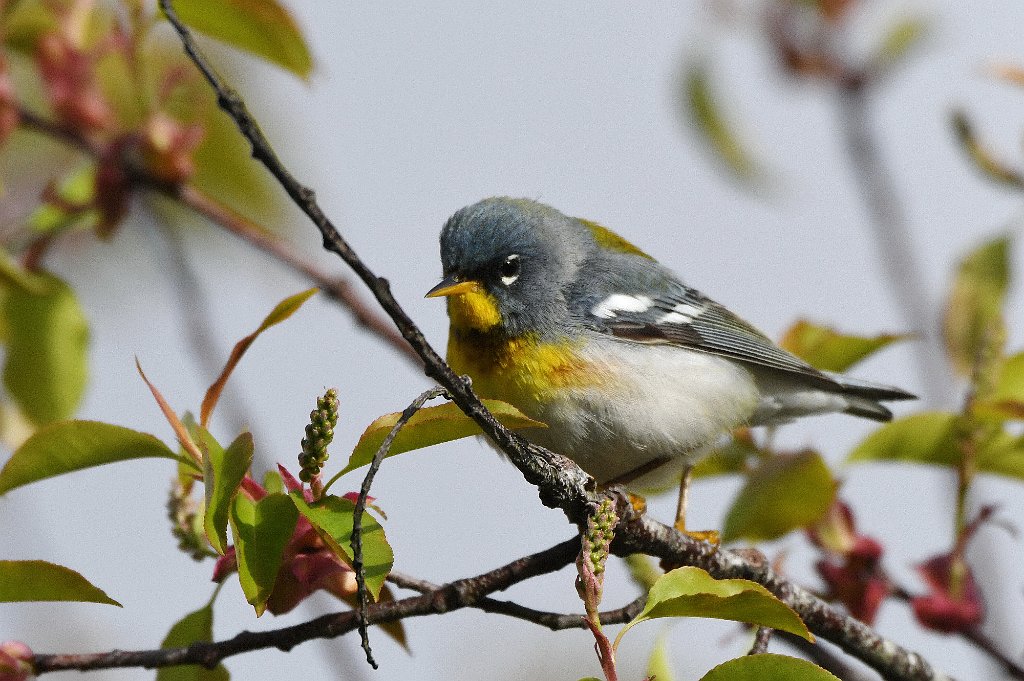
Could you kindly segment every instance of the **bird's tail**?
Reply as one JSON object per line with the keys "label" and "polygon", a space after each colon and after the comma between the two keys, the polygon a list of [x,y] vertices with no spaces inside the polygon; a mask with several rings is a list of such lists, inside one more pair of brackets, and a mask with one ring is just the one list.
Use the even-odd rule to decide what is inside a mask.
{"label": "bird's tail", "polygon": [[893,414],[880,402],[889,401],[916,399],[916,395],[895,387],[874,383],[829,372],[828,376],[842,387],[842,393],[848,403],[845,413],[879,421],[891,421]]}

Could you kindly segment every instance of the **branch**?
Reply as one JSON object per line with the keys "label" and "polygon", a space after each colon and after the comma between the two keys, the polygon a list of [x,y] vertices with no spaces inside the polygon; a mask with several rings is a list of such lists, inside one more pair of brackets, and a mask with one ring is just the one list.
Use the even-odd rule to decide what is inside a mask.
{"label": "branch", "polygon": [[[312,191],[298,182],[281,163],[238,94],[225,85],[196,46],[189,30],[179,20],[169,0],[158,0],[181,39],[185,50],[217,93],[218,104],[231,116],[251,145],[253,157],[262,162],[318,228],[325,248],[341,257],[362,280],[424,362],[426,374],[447,389],[452,400],[483,429],[531,484],[538,487],[542,504],[562,509],[570,520],[580,526],[591,513],[596,499],[589,491],[594,481],[569,459],[527,442],[498,423],[468,386],[440,358],[390,292],[389,282],[380,278],[364,264],[320,208]],[[934,671],[923,658],[878,635],[872,629],[777,575],[762,561],[747,560],[736,552],[718,550],[708,544],[684,537],[676,531],[646,517],[637,517],[622,491],[614,489],[605,494],[615,500],[617,515],[624,520],[617,529],[613,549],[622,555],[643,552],[684,564],[701,566],[716,577],[743,577],[759,582],[796,609],[813,632],[832,641],[892,679],[915,681],[949,678]]]}
{"label": "branch", "polygon": [[[585,613],[558,613],[534,609],[514,602],[485,597],[481,599],[472,607],[488,613],[500,614],[538,624],[554,631],[585,628]],[[642,609],[647,599],[647,595],[643,594],[631,602],[620,608],[598,613],[603,624],[621,624],[632,620]],[[387,579],[397,586],[422,593],[427,593],[442,588],[428,581],[411,577],[392,570]]]}
{"label": "branch", "polygon": [[755,632],[754,641],[747,655],[753,655],[766,653],[774,630],[769,627],[759,626]]}
{"label": "branch", "polygon": [[[298,625],[260,632],[243,632],[230,639],[218,642],[198,642],[187,647],[136,651],[114,651],[96,654],[72,655],[36,654],[33,661],[36,674],[67,670],[85,671],[110,668],[137,667],[150,668],[192,664],[213,668],[227,657],[260,649],[273,648],[287,651],[299,644],[313,639],[337,637],[358,628],[358,616],[353,610],[323,616]],[[475,577],[460,580],[418,596],[400,600],[374,603],[365,610],[367,619],[372,624],[395,621],[411,617],[445,613],[475,605],[489,594],[534,577],[559,570],[574,560],[579,546],[578,536],[540,552],[519,559],[499,568]]]}
{"label": "branch", "polygon": [[[126,174],[136,184],[184,204],[196,212],[309,279],[331,298],[345,307],[359,326],[374,334],[418,367],[423,361],[395,329],[393,324],[374,310],[357,294],[346,279],[329,274],[301,256],[288,242],[272,234],[268,230],[207,195],[200,189],[188,183],[171,184],[158,178],[129,158],[122,158],[121,163]],[[22,106],[18,106],[19,120],[24,127],[73,147],[95,158],[101,158],[106,152],[104,145],[82,135],[72,127],[42,117]]]}

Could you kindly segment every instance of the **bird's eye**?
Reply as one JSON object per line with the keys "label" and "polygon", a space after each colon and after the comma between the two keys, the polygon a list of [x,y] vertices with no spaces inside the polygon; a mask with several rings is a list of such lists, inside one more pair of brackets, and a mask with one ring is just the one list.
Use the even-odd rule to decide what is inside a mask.
{"label": "bird's eye", "polygon": [[507,257],[500,267],[499,271],[501,276],[502,283],[507,286],[515,282],[518,278],[520,274],[520,257],[516,254],[512,254]]}

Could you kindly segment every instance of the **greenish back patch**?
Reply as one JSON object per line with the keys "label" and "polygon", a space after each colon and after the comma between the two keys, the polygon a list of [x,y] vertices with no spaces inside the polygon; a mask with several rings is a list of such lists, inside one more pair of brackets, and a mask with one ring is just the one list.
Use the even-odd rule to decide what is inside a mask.
{"label": "greenish back patch", "polygon": [[639,256],[653,260],[651,256],[647,254],[622,237],[610,230],[595,222],[583,219],[579,221],[589,229],[597,244],[602,247],[610,250]]}

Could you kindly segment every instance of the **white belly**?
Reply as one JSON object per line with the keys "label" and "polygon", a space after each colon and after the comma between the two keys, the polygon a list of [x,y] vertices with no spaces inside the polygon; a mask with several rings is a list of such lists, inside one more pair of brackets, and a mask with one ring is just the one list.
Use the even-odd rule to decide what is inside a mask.
{"label": "white belly", "polygon": [[716,442],[725,432],[748,421],[759,403],[758,390],[748,369],[720,357],[671,346],[644,345],[608,340],[601,344],[601,359],[586,350],[580,354],[608,379],[593,387],[567,389],[558,399],[539,408],[534,404],[531,415],[548,424],[548,429],[532,429],[522,432],[528,439],[571,458],[600,483],[613,481],[659,458],[669,458],[673,462],[636,480],[629,487],[642,488],[661,482],[701,456],[701,449]]}

